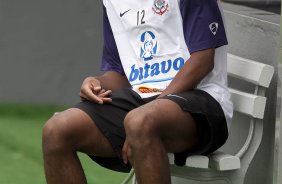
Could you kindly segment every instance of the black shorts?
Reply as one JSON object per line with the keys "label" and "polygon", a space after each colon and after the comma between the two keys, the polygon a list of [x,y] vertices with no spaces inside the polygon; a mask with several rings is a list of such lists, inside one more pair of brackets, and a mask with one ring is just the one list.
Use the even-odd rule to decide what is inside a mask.
{"label": "black shorts", "polygon": [[[86,101],[81,102],[73,106],[82,110],[88,114],[108,140],[116,153],[117,157],[115,158],[108,158],[93,156],[89,155],[93,160],[102,166],[116,171],[125,172],[129,172],[132,166],[123,164],[122,155],[122,149],[126,136],[123,123],[126,114],[133,109],[138,107],[155,99],[157,96],[142,99],[137,93],[130,89],[125,89],[111,93],[112,103],[100,105]],[[198,90],[192,90],[186,92],[168,95],[162,98],[171,100],[178,104],[181,107],[183,111],[191,113],[197,125],[197,129],[199,137],[199,143],[192,151],[190,150],[186,152],[179,153],[175,153],[175,163],[180,166],[185,164],[187,156],[197,154],[208,155],[216,150],[224,144],[228,136],[228,132],[227,125],[224,113],[219,103],[214,98],[204,91]]]}

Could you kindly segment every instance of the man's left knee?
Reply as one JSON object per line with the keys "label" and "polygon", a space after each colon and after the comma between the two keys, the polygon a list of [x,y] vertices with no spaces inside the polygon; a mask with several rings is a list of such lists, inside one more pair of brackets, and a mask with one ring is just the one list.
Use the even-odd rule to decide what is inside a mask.
{"label": "man's left knee", "polygon": [[150,113],[141,113],[137,111],[130,111],[125,118],[124,123],[126,134],[129,145],[134,146],[132,147],[139,146],[145,146],[151,143],[154,139],[158,138],[158,134],[157,130],[155,121],[154,123],[154,118],[152,114]]}

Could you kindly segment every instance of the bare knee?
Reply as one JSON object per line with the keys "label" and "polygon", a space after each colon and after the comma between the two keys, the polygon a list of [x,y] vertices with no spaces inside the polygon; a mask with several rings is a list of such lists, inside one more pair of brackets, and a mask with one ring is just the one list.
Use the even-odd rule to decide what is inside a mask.
{"label": "bare knee", "polygon": [[68,136],[70,136],[68,131],[67,122],[67,117],[64,116],[63,113],[59,113],[61,114],[57,114],[50,118],[45,124],[42,131],[42,141],[43,151],[45,152],[58,151],[69,148],[67,143],[68,141]]}
{"label": "bare knee", "polygon": [[135,111],[130,111],[125,118],[124,123],[127,139],[129,145],[132,149],[139,148],[143,148],[148,146],[152,144],[154,140],[159,138],[159,137],[156,124],[154,121],[154,117],[153,116],[150,112],[142,113]]}

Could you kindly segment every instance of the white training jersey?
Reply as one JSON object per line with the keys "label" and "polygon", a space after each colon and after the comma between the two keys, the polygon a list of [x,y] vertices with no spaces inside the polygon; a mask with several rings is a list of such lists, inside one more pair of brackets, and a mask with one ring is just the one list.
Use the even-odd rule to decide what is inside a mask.
{"label": "white training jersey", "polygon": [[[177,73],[188,60],[194,48],[205,49],[204,42],[196,46],[197,44],[191,45],[191,50],[185,36],[185,30],[193,30],[193,25],[187,28],[188,25],[184,24],[184,14],[190,14],[181,9],[181,1],[171,0],[123,0],[119,1],[115,0],[103,0],[104,5],[117,48],[123,70],[134,90],[143,98],[159,94],[166,88]],[[214,68],[198,85],[197,89],[205,91],[215,98],[221,105],[226,117],[229,127],[233,112],[233,108],[230,99],[230,95],[227,86],[227,62],[227,49],[225,45],[221,45],[215,49]],[[208,30],[209,37],[215,36],[221,27],[224,32],[224,27],[223,22],[210,21],[204,29]]]}

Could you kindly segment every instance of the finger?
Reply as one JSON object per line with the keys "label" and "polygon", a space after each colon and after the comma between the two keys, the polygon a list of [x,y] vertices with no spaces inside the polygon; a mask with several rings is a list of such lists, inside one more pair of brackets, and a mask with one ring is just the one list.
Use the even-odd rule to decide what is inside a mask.
{"label": "finger", "polygon": [[82,90],[81,95],[80,93],[81,98],[88,99],[86,100],[91,101],[99,104],[103,104],[103,100],[101,99],[97,96],[90,90]]}
{"label": "finger", "polygon": [[97,95],[103,102],[104,103],[111,103],[112,101],[112,99],[108,97],[111,93],[112,91],[111,90],[107,90],[107,92],[105,89],[101,89],[98,95]]}
{"label": "finger", "polygon": [[112,99],[108,97],[111,93],[112,91],[111,90],[107,90],[107,91],[103,89],[101,91],[97,96],[104,101],[102,102],[105,103],[111,103],[112,101]]}
{"label": "finger", "polygon": [[112,101],[112,99],[110,98],[102,98],[100,99],[104,102],[102,103],[111,103]]}
{"label": "finger", "polygon": [[[107,97],[113,92],[110,90],[106,90],[108,91],[103,90],[105,91],[98,94],[99,97]],[[103,91],[102,89],[101,91]]]}
{"label": "finger", "polygon": [[101,89],[98,94],[99,95],[105,93],[107,91],[105,89]]}
{"label": "finger", "polygon": [[94,92],[94,93],[98,94],[100,92],[101,88],[101,86],[93,86]]}
{"label": "finger", "polygon": [[127,154],[128,146],[127,142],[125,142],[122,149],[122,156],[124,164],[127,164],[128,163]]}
{"label": "finger", "polygon": [[134,167],[133,157],[132,156],[132,150],[128,145],[127,154],[127,159],[130,164]]}
{"label": "finger", "polygon": [[84,95],[82,91],[79,93],[79,95],[82,101],[88,100],[86,96]]}
{"label": "finger", "polygon": [[93,89],[95,90],[93,91],[100,91],[101,90],[101,86],[99,81],[96,79],[91,79],[90,82],[89,82],[92,88]]}
{"label": "finger", "polygon": [[88,100],[87,97],[86,97],[80,92],[79,96],[80,96],[81,101],[87,101]]}

